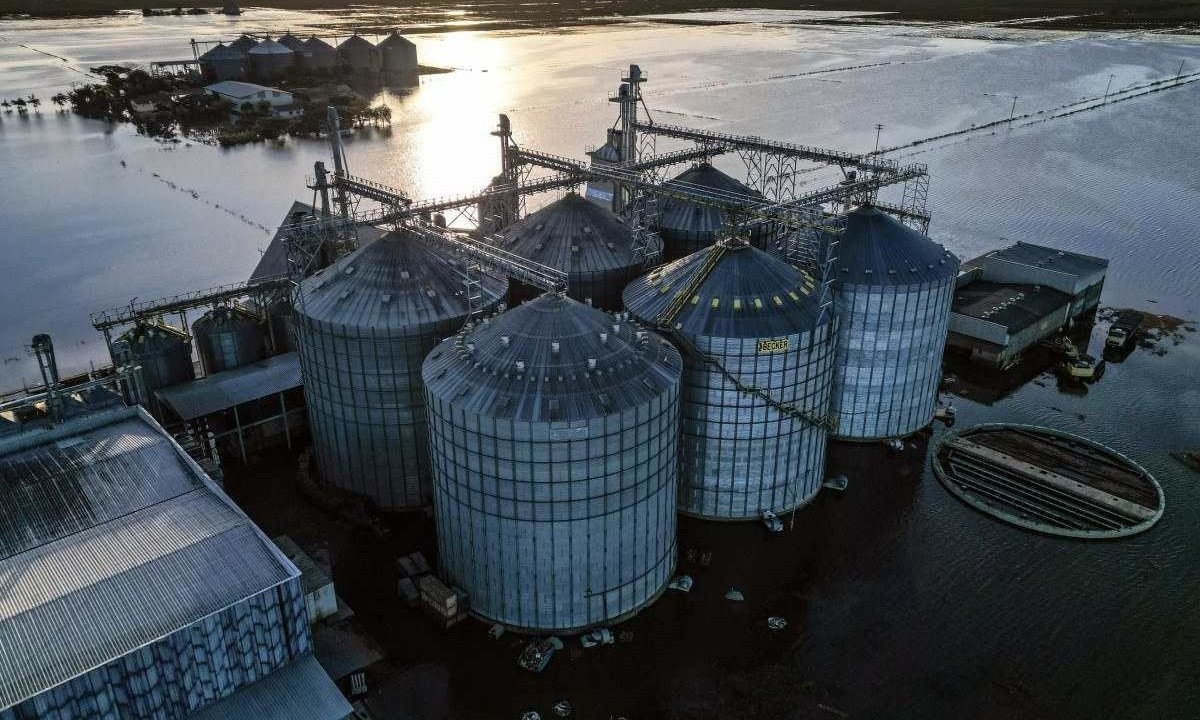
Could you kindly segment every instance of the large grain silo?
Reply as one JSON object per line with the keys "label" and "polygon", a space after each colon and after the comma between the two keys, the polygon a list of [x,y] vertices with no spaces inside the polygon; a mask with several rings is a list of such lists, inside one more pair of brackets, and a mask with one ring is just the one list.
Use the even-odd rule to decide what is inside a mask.
{"label": "large grain silo", "polygon": [[257,45],[259,41],[252,37],[244,34],[227,45],[228,47],[236,52],[244,54]]}
{"label": "large grain silo", "polygon": [[356,34],[338,45],[337,50],[343,62],[352,72],[365,74],[378,73],[381,68],[381,54],[378,48],[366,39]]}
{"label": "large grain silo", "polygon": [[300,55],[304,48],[304,41],[290,33],[286,33],[275,41],[297,54],[297,59],[299,59]]}
{"label": "large grain silo", "polygon": [[192,380],[195,376],[190,338],[184,331],[159,322],[137,323],[113,342],[113,361],[118,365],[137,365],[141,367],[136,395],[138,402],[155,408],[153,390]]}
{"label": "large grain silo", "polygon": [[866,206],[849,213],[845,233],[838,245],[835,269],[835,304],[840,319],[832,410],[837,419],[836,438],[857,440],[888,438],[908,435],[930,423],[934,412],[950,309],[959,263],[954,255],[924,235],[875,208]]}
{"label": "large grain silo", "polygon": [[380,53],[381,67],[384,72],[400,75],[415,75],[418,71],[418,60],[416,47],[413,42],[393,31],[383,40],[377,46]]}
{"label": "large grain silo", "polygon": [[673,329],[685,359],[679,505],[682,513],[709,519],[736,520],[758,518],[768,511],[778,514],[802,506],[813,498],[822,485],[833,362],[834,322],[819,310],[816,284],[812,277],[742,239],[726,239],[630,282],[623,295],[627,310],[642,321]]}
{"label": "large grain silo", "polygon": [[483,619],[530,632],[571,632],[620,621],[647,605],[664,589],[675,567],[676,477],[681,360],[677,350],[657,335],[553,292],[476,325],[436,348],[424,363],[441,575],[469,595],[471,611]]}
{"label": "large grain silo", "polygon": [[[588,201],[577,194],[571,193],[508,227],[501,235],[500,247],[543,265],[566,272],[568,279],[568,296],[614,312],[621,309],[621,291],[626,283],[638,274],[643,266],[655,264],[661,248],[651,247],[647,259],[634,256],[634,232],[611,211]],[[510,288],[510,305],[537,295],[541,291],[520,283],[513,283]]]}
{"label": "large grain silo", "polygon": [[303,42],[303,62],[306,67],[311,69],[328,70],[335,68],[341,63],[341,57],[333,46],[313,36]]}
{"label": "large grain silo", "polygon": [[[322,478],[334,486],[367,496],[383,509],[411,509],[428,503],[429,472],[424,404],[420,374],[423,358],[440,340],[459,331],[470,310],[463,266],[436,253],[420,240],[401,231],[369,243],[300,283],[294,301],[293,336],[300,358],[315,453]],[[484,276],[479,291],[483,308],[494,308],[506,292],[506,282]]]}
{"label": "large grain silo", "polygon": [[295,64],[295,53],[287,47],[277,42],[267,39],[247,51],[251,75],[257,80],[273,80],[281,77]]}
{"label": "large grain silo", "polygon": [[262,324],[254,313],[242,307],[235,306],[219,306],[206,312],[192,324],[192,331],[201,364],[207,375],[231,369],[265,358],[264,335]]}
{"label": "large grain silo", "polygon": [[240,80],[246,78],[247,64],[248,60],[244,52],[239,51],[223,44],[219,43],[199,57],[202,73],[209,78],[217,81],[230,80]]}
{"label": "large grain silo", "polygon": [[[722,233],[726,220],[724,210],[700,202],[678,198],[667,198],[659,201],[659,217],[653,226],[663,241],[662,261],[667,262],[681,258],[713,244]],[[709,164],[705,163],[686,170],[667,182],[666,187],[687,188],[691,191],[716,195],[738,194],[759,200],[764,199],[760,193]],[[751,241],[756,247],[765,248],[770,238],[765,226],[753,230]]]}

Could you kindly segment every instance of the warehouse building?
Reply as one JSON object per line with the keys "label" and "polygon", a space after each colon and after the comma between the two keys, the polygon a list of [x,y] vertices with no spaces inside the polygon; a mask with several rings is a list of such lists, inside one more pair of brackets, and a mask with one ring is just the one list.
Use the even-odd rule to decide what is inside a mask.
{"label": "warehouse building", "polygon": [[963,264],[957,280],[950,319],[949,348],[969,356],[973,361],[999,368],[1012,367],[1026,351],[1097,308],[1108,266],[1105,259],[1022,242],[993,251]]}
{"label": "warehouse building", "polygon": [[0,720],[233,718],[339,720],[352,710],[313,656],[299,571],[201,470],[143,409],[118,408],[5,435],[0,441],[0,577],[6,578],[0,610]]}

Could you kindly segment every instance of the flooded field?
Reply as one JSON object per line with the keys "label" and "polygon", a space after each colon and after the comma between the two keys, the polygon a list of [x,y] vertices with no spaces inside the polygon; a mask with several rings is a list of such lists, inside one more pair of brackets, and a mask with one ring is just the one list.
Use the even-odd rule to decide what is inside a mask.
{"label": "flooded field", "polygon": [[[826,496],[796,515],[794,532],[768,539],[761,527],[685,523],[681,528],[681,569],[698,577],[693,595],[668,597],[628,625],[634,642],[555,662],[546,676],[518,674],[507,645],[489,644],[477,623],[458,628],[447,642],[383,594],[357,537],[332,542],[336,580],[399,663],[433,668],[421,686],[463,718],[510,718],[568,697],[582,718],[630,717],[1155,718],[1200,716],[1199,638],[1200,476],[1170,458],[1169,451],[1200,448],[1200,337],[1185,332],[1160,355],[1140,348],[1083,393],[1064,393],[1044,374],[993,403],[955,398],[960,423],[1008,421],[1042,424],[1092,437],[1135,458],[1154,474],[1166,492],[1166,516],[1148,533],[1120,543],[1086,544],[1034,536],[980,516],[951,498],[927,473],[924,441],[898,458],[879,448],[836,447],[830,469],[851,478],[846,494]],[[446,32],[415,36],[422,63],[455,68],[379,98],[394,110],[391,129],[363,133],[346,144],[351,170],[423,197],[475,190],[497,172],[496,114],[510,114],[519,143],[572,157],[601,142],[616,113],[606,99],[631,61],[643,66],[650,114],[661,121],[868,151],[880,123],[885,147],[1103,94],[1111,76],[1113,90],[1200,68],[1200,43],[1147,33],[1053,33],[974,25],[814,26],[771,12],[750,23],[703,26],[641,20],[559,31]],[[310,200],[303,178],[328,150],[316,140],[222,149],[190,141],[170,145],[44,107],[38,115],[0,114],[0,144],[8,176],[0,201],[5,272],[0,287],[0,388],[19,387],[37,373],[23,346],[35,332],[51,332],[67,371],[107,362],[101,336],[89,327],[89,311],[245,279],[293,199]],[[1200,144],[1194,139],[1199,83],[1043,123],[953,138],[896,153],[930,165],[931,236],[965,259],[1018,239],[1108,257],[1111,263],[1102,303],[1200,319]],[[223,38],[248,30],[346,35],[359,24],[387,24],[387,12],[376,9],[338,15],[256,10],[241,17],[0,21],[0,98],[50,94],[82,81],[91,65],[189,57],[188,38]],[[251,488],[243,494],[269,533],[297,522]],[[762,629],[766,616],[786,615],[790,629],[776,636]],[[712,552],[709,566],[689,566],[688,549]],[[736,584],[747,602],[733,605],[721,596]]]}

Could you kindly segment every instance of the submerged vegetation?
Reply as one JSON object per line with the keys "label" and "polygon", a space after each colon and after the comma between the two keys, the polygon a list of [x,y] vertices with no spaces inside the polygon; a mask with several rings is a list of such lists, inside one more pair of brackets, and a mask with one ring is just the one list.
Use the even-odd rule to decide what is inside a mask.
{"label": "submerged vegetation", "polygon": [[[82,85],[52,99],[60,108],[68,104],[75,113],[85,117],[115,122],[131,122],[143,134],[171,141],[181,135],[226,146],[280,139],[286,136],[318,136],[324,129],[327,106],[337,107],[344,128],[390,125],[391,109],[385,106],[370,107],[368,101],[347,85],[324,82],[311,87],[289,87],[295,101],[290,113],[280,114],[268,103],[243,103],[237,107],[228,100],[205,91],[205,81],[195,76],[151,75],[143,70],[113,65],[91,67],[91,73],[104,77],[104,82]],[[31,96],[6,102],[23,114],[40,102]],[[324,78],[296,78],[318,82]]]}

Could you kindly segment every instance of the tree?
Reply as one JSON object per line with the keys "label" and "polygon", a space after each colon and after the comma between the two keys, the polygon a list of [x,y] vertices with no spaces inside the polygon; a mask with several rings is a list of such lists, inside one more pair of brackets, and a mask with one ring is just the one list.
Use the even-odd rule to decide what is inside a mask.
{"label": "tree", "polygon": [[31,93],[28,97],[28,104],[33,107],[35,111],[40,112],[40,108],[41,100]]}
{"label": "tree", "polygon": [[19,114],[25,114],[27,111],[27,101],[23,98],[17,98],[12,102],[16,107]]}
{"label": "tree", "polygon": [[7,113],[11,112],[12,103],[6,99],[0,102],[0,106],[3,110],[3,112]]}
{"label": "tree", "polygon": [[57,108],[60,112],[65,111],[65,107],[68,103],[68,96],[61,92],[60,92],[52,96],[51,101]]}

